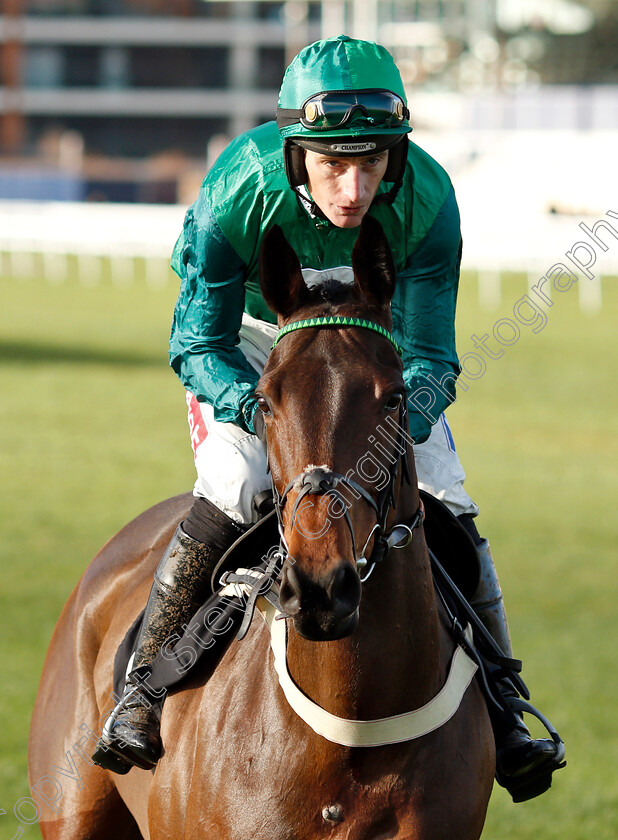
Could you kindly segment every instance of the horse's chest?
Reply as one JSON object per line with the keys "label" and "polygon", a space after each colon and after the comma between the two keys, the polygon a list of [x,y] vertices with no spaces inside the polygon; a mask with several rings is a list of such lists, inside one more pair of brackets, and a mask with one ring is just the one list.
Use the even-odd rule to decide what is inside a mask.
{"label": "horse's chest", "polygon": [[[359,760],[359,753],[333,746],[302,729],[302,725],[282,727],[271,709],[271,713],[246,719],[236,732],[235,747],[229,742],[216,744],[196,755],[197,763],[176,776],[176,796],[166,788],[164,819],[169,826],[161,825],[161,835],[152,834],[151,840],[185,837],[194,840],[248,840],[377,840],[388,837],[398,840],[412,840],[420,835],[409,831],[409,814],[415,810],[414,796],[403,768],[406,760],[383,751],[374,751],[370,760]],[[183,824],[184,835],[171,829]]]}
{"label": "horse's chest", "polygon": [[[285,702],[272,668],[262,666],[268,659],[266,638],[256,638],[248,660],[246,644],[230,650],[204,692],[184,692],[167,700],[162,735],[168,750],[159,765],[151,795],[151,840],[249,840],[381,840],[387,837],[396,840],[434,840],[458,836],[455,825],[432,827],[428,824],[437,818],[440,824],[453,809],[449,805],[451,781],[462,787],[455,762],[445,759],[444,732],[432,734],[413,747],[404,745],[372,749],[351,749],[334,745],[313,733]],[[457,819],[461,817],[470,790],[459,804]]]}

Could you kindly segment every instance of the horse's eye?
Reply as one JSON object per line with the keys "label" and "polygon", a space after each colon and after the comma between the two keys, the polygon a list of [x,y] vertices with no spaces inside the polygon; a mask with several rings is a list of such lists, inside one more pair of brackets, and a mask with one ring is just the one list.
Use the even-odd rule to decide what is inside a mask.
{"label": "horse's eye", "polygon": [[265,415],[270,415],[271,411],[270,407],[267,401],[264,397],[260,396],[257,401],[257,405],[260,411]]}
{"label": "horse's eye", "polygon": [[396,392],[391,394],[385,404],[385,408],[389,411],[394,411],[399,409],[401,405],[403,398],[403,394],[400,392]]}

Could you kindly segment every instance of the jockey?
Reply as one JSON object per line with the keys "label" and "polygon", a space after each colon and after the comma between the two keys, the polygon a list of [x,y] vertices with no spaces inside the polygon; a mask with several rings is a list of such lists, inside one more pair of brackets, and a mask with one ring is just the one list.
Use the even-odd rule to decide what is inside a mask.
{"label": "jockey", "polygon": [[[402,348],[409,420],[419,486],[439,499],[457,516],[477,545],[482,580],[472,605],[506,656],[512,657],[506,614],[488,542],[480,537],[473,521],[480,510],[464,490],[464,475],[443,410],[455,399],[455,382],[459,371],[454,328],[461,248],[459,214],[452,183],[438,163],[407,138],[411,128],[403,83],[391,55],[380,45],[340,36],[308,45],[289,65],[280,90],[277,119],[249,131],[232,141],[208,174],[193,206],[189,210],[171,262],[182,281],[172,327],[170,361],[185,387],[197,473],[192,510],[178,528],[157,569],[132,664],[134,668],[150,664],[165,641],[185,625],[209,593],[211,572],[227,548],[261,515],[254,499],[270,488],[265,452],[257,435],[261,419],[254,390],[277,332],[276,319],[260,294],[258,256],[263,235],[276,222],[299,257],[307,286],[317,286],[328,277],[352,282],[351,254],[363,216],[368,212],[380,221],[392,248],[398,278],[392,305],[393,333]],[[124,695],[105,731],[104,745],[130,762],[154,766],[162,751],[157,710],[130,698],[134,687],[129,676]],[[517,727],[498,743],[497,777],[506,787],[547,764],[550,777],[557,746],[550,740],[533,740],[519,715]],[[99,750],[94,759],[106,766]]]}

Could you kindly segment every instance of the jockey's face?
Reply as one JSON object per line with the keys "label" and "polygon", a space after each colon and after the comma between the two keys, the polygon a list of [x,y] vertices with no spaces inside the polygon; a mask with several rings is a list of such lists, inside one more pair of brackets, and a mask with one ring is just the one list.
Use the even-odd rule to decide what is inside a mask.
{"label": "jockey's face", "polygon": [[353,228],[360,225],[374,198],[387,167],[388,150],[373,155],[348,157],[334,157],[307,150],[305,154],[305,162],[308,175],[307,187],[314,201],[329,220],[339,228]]}

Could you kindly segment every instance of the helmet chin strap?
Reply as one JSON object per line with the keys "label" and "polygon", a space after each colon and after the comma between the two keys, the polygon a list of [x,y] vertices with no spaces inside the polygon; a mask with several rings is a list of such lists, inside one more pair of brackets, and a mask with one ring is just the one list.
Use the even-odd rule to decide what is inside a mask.
{"label": "helmet chin strap", "polygon": [[299,186],[294,186],[293,189],[297,195],[301,203],[308,211],[313,216],[324,221],[329,221],[328,219],[321,209],[313,199],[305,185]]}

